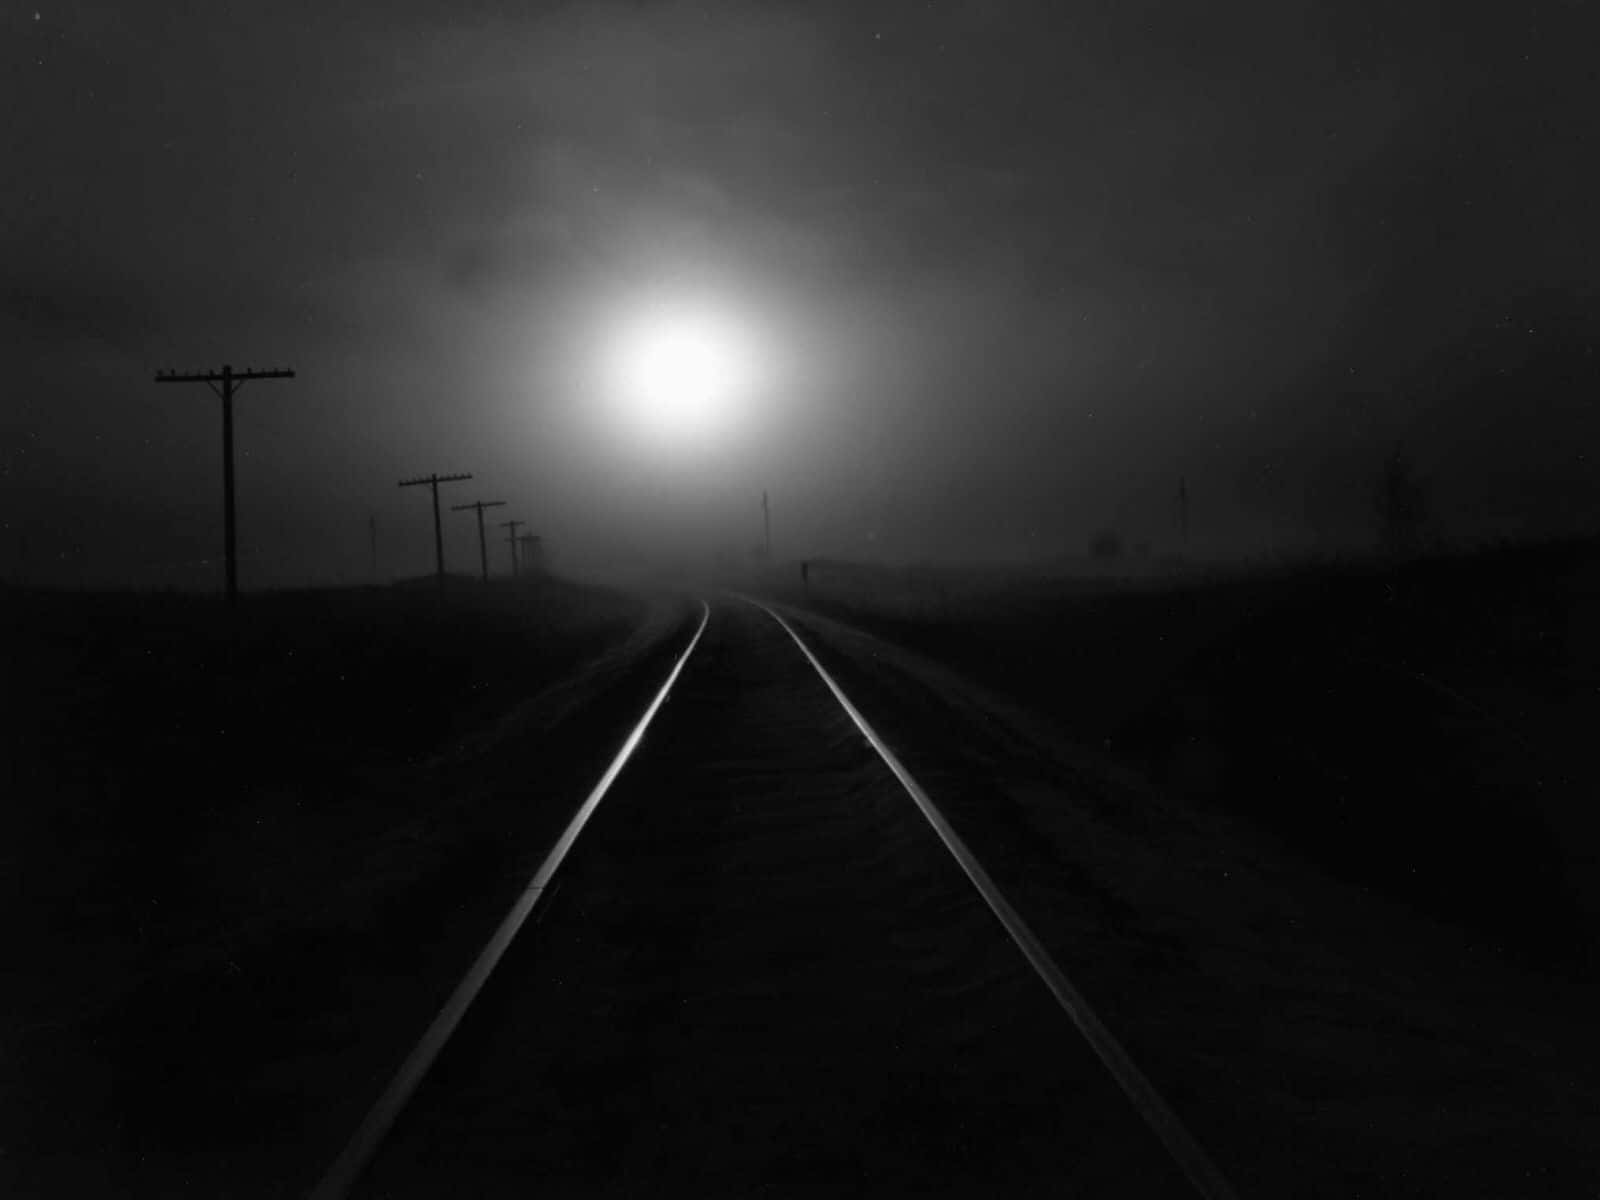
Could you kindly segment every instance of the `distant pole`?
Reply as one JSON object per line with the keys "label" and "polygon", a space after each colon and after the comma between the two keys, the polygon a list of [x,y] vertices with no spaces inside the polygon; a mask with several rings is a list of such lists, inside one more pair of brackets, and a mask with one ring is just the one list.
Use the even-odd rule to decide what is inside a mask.
{"label": "distant pole", "polygon": [[771,557],[771,542],[770,511],[768,493],[764,489],[763,496],[764,534],[765,556],[770,563]]}
{"label": "distant pole", "polygon": [[516,520],[500,522],[500,527],[508,529],[507,540],[511,550],[512,572],[513,577],[520,575],[516,529],[520,526],[526,525],[526,521]]}
{"label": "distant pole", "polygon": [[1181,477],[1178,495],[1179,503],[1180,529],[1182,545],[1187,551],[1189,540],[1189,499],[1185,478]]}
{"label": "distant pole", "polygon": [[443,554],[442,531],[438,495],[438,484],[445,482],[463,481],[472,479],[471,473],[443,475],[435,473],[428,476],[399,481],[398,486],[403,487],[427,484],[431,487],[436,551],[436,575],[439,588],[443,589],[445,577]]}
{"label": "distant pole", "polygon": [[273,369],[258,371],[247,368],[242,372],[235,372],[226,363],[221,371],[185,372],[157,371],[155,381],[159,383],[204,382],[221,398],[223,425],[223,465],[226,580],[226,595],[230,606],[237,602],[237,571],[233,431],[233,397],[246,381],[260,379],[295,378],[294,370],[287,369]]}
{"label": "distant pole", "polygon": [[376,584],[378,579],[377,530],[375,515],[369,515],[370,578],[372,583]]}
{"label": "distant pole", "polygon": [[452,511],[463,511],[471,509],[476,511],[480,546],[481,578],[486,584],[489,578],[483,510],[488,507],[504,506],[507,502],[501,501],[486,502],[481,500],[471,503],[452,507]]}

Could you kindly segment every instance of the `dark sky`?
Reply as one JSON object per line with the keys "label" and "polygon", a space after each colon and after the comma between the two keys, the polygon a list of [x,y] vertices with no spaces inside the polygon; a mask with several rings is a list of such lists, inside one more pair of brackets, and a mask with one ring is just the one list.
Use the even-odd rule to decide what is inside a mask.
{"label": "dark sky", "polygon": [[[240,535],[246,584],[366,577],[368,515],[377,516],[384,573],[424,572],[432,552],[425,495],[394,483],[427,470],[475,472],[450,499],[503,498],[572,565],[749,546],[760,539],[760,491],[771,490],[778,553],[1003,560],[1077,552],[1097,527],[1171,546],[1177,478],[1189,478],[1198,546],[1215,551],[1346,544],[1371,537],[1370,480],[1383,453],[1401,439],[1427,483],[1439,532],[1453,537],[1591,527],[1600,516],[1600,367],[1593,354],[1600,247],[1598,16],[1586,3],[910,3],[249,3],[102,0],[7,6],[0,28],[0,343],[7,369],[0,419],[0,572],[64,580],[213,583],[220,537],[219,404],[204,388],[153,385],[159,367],[292,365],[297,381],[249,385],[238,398]],[[613,426],[596,361],[639,307],[707,304],[735,318],[762,363],[734,432],[695,452],[656,452]],[[452,565],[475,559],[471,518],[447,513]]]}

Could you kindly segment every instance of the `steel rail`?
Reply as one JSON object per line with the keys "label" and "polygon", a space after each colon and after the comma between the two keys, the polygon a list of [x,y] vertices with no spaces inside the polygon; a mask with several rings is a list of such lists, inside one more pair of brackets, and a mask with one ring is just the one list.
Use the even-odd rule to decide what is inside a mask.
{"label": "steel rail", "polygon": [[310,1194],[310,1200],[339,1200],[346,1196],[445,1045],[544,892],[581,832],[641,741],[648,726],[678,678],[705,629],[711,611],[702,600],[702,616],[693,638],[594,788],[577,811],[526,887],[456,988],[371,1108],[351,1138]]}
{"label": "steel rail", "polygon": [[1198,1192],[1209,1200],[1238,1200],[1237,1194],[1219,1169],[1068,978],[913,777],[786,620],[764,604],[744,596],[746,600],[768,614],[789,634],[850,718],[894,774],[1020,950],[1133,1105]]}

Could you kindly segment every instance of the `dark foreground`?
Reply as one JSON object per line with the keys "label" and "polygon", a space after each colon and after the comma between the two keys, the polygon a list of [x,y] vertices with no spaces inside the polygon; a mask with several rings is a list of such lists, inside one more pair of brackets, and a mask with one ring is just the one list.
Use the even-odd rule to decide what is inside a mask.
{"label": "dark foreground", "polygon": [[[1186,588],[994,589],[815,574],[798,626],[1243,1196],[1585,1195],[1600,1192],[1600,1053],[1584,874],[1591,668],[1585,556],[1241,580]],[[7,594],[11,794],[4,815],[6,974],[0,993],[0,1191],[41,1196],[270,1196],[302,1194],[328,1165],[511,903],[689,639],[698,605],[547,583],[435,599],[375,592],[259,598],[244,636],[198,600]],[[1169,1194],[1176,1177],[1154,1142],[781,631],[741,602],[721,600],[672,701],[362,1185],[375,1196],[550,1189],[557,1194]]]}
{"label": "dark foreground", "polygon": [[338,1146],[402,1043],[429,1017],[563,822],[667,662],[690,607],[546,580],[436,598],[431,589],[247,596],[235,620],[209,597],[0,592],[6,618],[7,784],[0,849],[8,900],[0,909],[6,949],[0,1012],[0,1193],[34,1196],[279,1196],[296,1194]]}
{"label": "dark foreground", "polygon": [[786,594],[816,615],[826,660],[988,859],[1148,1068],[1197,1113],[1192,1122],[1247,1194],[1578,1195],[1600,1190],[1600,1160],[1590,1130],[1600,1103],[1595,883],[1597,778],[1587,732],[1600,717],[1600,559],[1593,544],[1521,548],[1410,564],[1306,568],[1217,579],[1095,583],[826,566]]}
{"label": "dark foreground", "polygon": [[1589,744],[1600,713],[1600,541],[1506,548],[1400,564],[1323,564],[1200,576],[1090,581],[824,565],[813,570],[810,588],[785,587],[788,598],[945,664],[1037,713],[1110,770],[1125,768],[1191,809],[1236,815],[1337,876],[1471,931],[1495,953],[1559,975],[1600,978],[1600,766]]}
{"label": "dark foreground", "polygon": [[642,750],[579,844],[542,922],[521,940],[383,1150],[359,1194],[375,1196],[523,1195],[532,1187],[562,1195],[979,1196],[1058,1190],[1071,1195],[1184,1196],[1188,1186],[1023,960],[896,781],[777,624],[751,606],[718,605],[704,639]]}

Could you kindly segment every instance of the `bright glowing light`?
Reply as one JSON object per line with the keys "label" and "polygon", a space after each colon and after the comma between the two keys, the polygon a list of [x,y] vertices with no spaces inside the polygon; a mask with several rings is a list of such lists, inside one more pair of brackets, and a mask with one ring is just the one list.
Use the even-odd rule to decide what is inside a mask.
{"label": "bright glowing light", "polygon": [[677,447],[698,446],[730,434],[743,415],[754,381],[754,355],[749,342],[734,323],[711,312],[662,312],[636,322],[616,343],[609,384],[624,425],[653,442]]}

